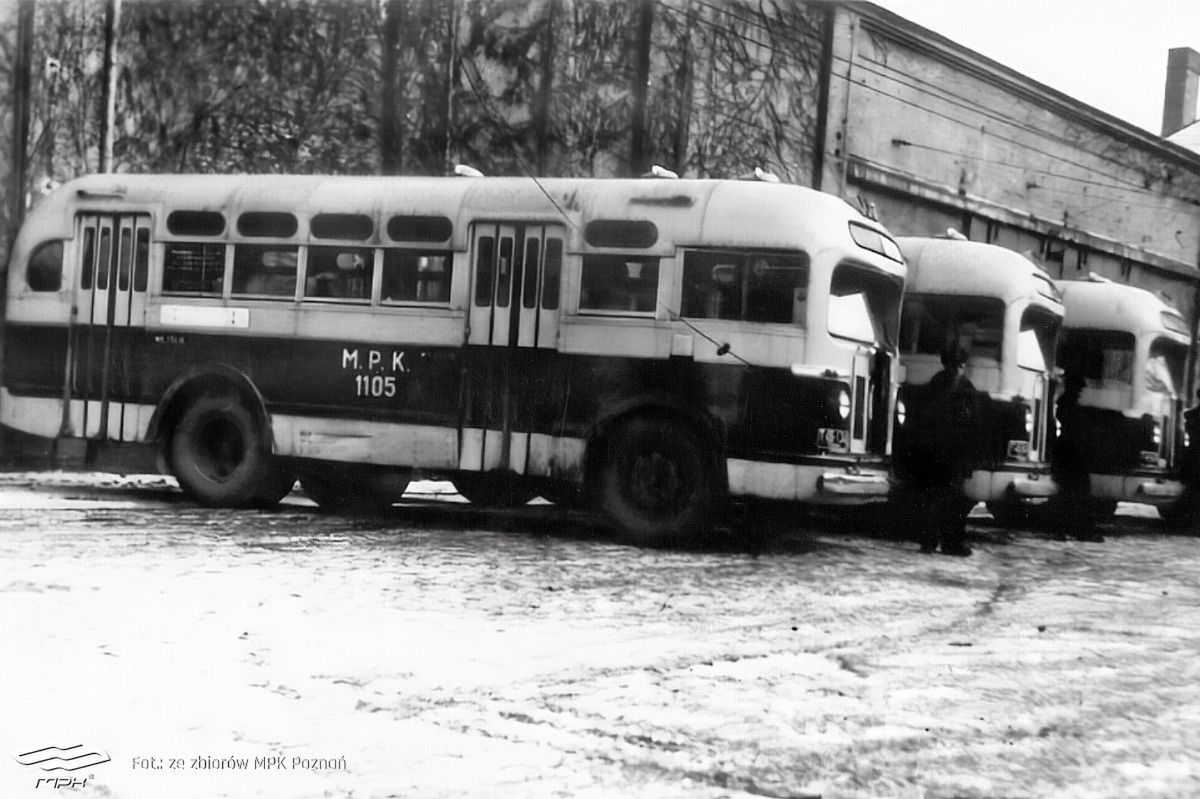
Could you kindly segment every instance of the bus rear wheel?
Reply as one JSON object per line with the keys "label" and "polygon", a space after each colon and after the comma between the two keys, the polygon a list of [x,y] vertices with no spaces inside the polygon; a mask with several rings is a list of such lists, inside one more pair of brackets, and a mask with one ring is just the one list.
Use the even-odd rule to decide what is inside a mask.
{"label": "bus rear wheel", "polygon": [[638,416],[623,422],[608,438],[607,451],[598,476],[598,500],[604,513],[628,541],[644,546],[668,546],[687,542],[708,531],[721,502],[715,459],[693,426],[674,419]]}
{"label": "bus rear wheel", "polygon": [[492,508],[513,508],[523,506],[538,495],[538,490],[530,487],[518,475],[510,473],[494,473],[461,474],[455,477],[453,482],[457,492],[472,504]]}
{"label": "bus rear wheel", "polygon": [[223,394],[209,393],[201,396],[187,406],[173,432],[170,442],[170,458],[173,472],[182,489],[200,504],[212,507],[247,507],[277,502],[283,495],[282,485],[285,479],[271,455],[262,444],[257,420],[234,393]]}

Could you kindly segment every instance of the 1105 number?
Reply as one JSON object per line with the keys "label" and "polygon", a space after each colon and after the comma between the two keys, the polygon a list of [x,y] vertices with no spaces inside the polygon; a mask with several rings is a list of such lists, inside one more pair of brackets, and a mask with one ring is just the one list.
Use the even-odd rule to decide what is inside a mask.
{"label": "1105 number", "polygon": [[394,376],[368,375],[357,375],[355,379],[356,397],[394,397],[396,393],[396,381]]}

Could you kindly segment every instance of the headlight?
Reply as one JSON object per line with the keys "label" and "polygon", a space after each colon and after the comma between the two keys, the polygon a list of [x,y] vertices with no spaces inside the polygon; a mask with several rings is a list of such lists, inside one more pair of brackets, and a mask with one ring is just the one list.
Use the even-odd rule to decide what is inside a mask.
{"label": "headlight", "polygon": [[1027,406],[1025,410],[1025,431],[1027,435],[1031,435],[1033,430],[1034,415],[1032,409]]}
{"label": "headlight", "polygon": [[851,398],[848,392],[843,388],[838,395],[838,410],[840,417],[844,420],[849,417],[851,410]]}
{"label": "headlight", "polygon": [[1160,422],[1156,420],[1153,425],[1152,439],[1155,446],[1157,447],[1161,446],[1162,440],[1162,427]]}
{"label": "headlight", "polygon": [[897,400],[896,407],[896,418],[898,426],[904,426],[906,419],[906,407],[903,400]]}
{"label": "headlight", "polygon": [[1183,434],[1183,446],[1186,448],[1190,448],[1190,435],[1186,429]]}

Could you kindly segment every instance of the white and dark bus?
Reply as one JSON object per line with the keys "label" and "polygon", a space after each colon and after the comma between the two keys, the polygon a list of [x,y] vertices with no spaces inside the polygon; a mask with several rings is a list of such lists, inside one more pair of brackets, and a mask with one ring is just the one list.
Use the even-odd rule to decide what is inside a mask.
{"label": "white and dark bus", "polygon": [[[1046,272],[1022,255],[999,246],[953,238],[900,238],[899,242],[909,268],[901,325],[900,360],[905,372],[897,418],[914,415],[920,394],[916,387],[925,385],[942,368],[940,354],[950,345],[964,348],[968,356],[964,373],[978,392],[973,440],[966,445],[969,473],[962,488],[970,503],[983,502],[1002,525],[1023,522],[1033,508],[1043,504],[1058,491],[1050,469],[1049,443],[1054,438],[1053,379],[1056,344],[1064,314],[1060,293]],[[905,425],[899,424],[894,445],[898,472],[905,472]]]}
{"label": "white and dark bus", "polygon": [[84,451],[89,459],[115,447],[150,452],[194,500],[213,507],[273,504],[299,481],[321,505],[394,501],[414,474],[450,479],[464,496],[479,503],[522,503],[540,493],[555,499],[585,496],[634,541],[666,542],[709,525],[730,495],[816,503],[885,500],[901,295],[906,271],[898,247],[882,227],[832,195],[764,181],[280,176],[106,175],[75,179],[41,201],[28,215],[10,259],[0,422],[22,442]]}
{"label": "white and dark bus", "polygon": [[1081,420],[1087,431],[1080,454],[1088,472],[1091,492],[1098,515],[1112,514],[1119,500],[1154,505],[1167,519],[1183,491],[1179,474],[1183,453],[1182,404],[1190,335],[1187,322],[1175,308],[1147,290],[1094,277],[1088,280],[1057,282],[1064,298],[1065,316],[1058,357],[1064,372],[1077,371],[1085,381],[1079,401]]}

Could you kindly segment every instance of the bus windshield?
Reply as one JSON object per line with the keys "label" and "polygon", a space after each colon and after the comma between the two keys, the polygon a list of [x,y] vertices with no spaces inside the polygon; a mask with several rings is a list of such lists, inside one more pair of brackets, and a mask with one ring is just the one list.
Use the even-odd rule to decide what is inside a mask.
{"label": "bus windshield", "polygon": [[1161,337],[1152,343],[1146,367],[1146,389],[1153,392],[1177,397],[1184,381],[1185,367],[1187,356],[1187,346]]}
{"label": "bus windshield", "polygon": [[1061,317],[1037,308],[1029,308],[1023,313],[1018,337],[1017,362],[1020,367],[1042,373],[1048,371],[1049,365],[1053,363],[1054,348]]}
{"label": "bus windshield", "polygon": [[899,309],[902,284],[899,279],[870,269],[842,263],[833,271],[828,312],[828,331],[835,336],[878,345],[890,350],[894,345],[899,318]]}
{"label": "bus windshield", "polygon": [[1066,373],[1079,372],[1095,388],[1115,387],[1132,384],[1135,342],[1133,334],[1125,331],[1078,328],[1066,331],[1062,337],[1058,349],[1059,361]]}
{"label": "bus windshield", "polygon": [[998,298],[956,295],[912,294],[905,298],[900,337],[901,352],[939,355],[950,345],[962,347],[975,362],[982,360],[998,364],[1001,356],[1005,304]]}

